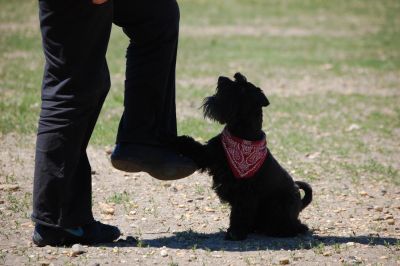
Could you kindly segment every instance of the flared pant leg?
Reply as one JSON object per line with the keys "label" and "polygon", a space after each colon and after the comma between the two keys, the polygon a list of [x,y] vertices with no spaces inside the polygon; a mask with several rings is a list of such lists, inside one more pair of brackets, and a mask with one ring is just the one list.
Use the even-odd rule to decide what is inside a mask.
{"label": "flared pant leg", "polygon": [[85,225],[93,221],[91,206],[91,169],[86,152],[87,146],[101,108],[110,86],[109,73],[105,56],[108,44],[112,22],[112,1],[99,5],[94,5],[91,0],[39,0],[39,7],[40,25],[42,36],[43,48],[46,61],[42,87],[42,102],[38,128],[36,148],[33,196],[33,209],[32,218],[35,222],[50,226],[68,228]]}
{"label": "flared pant leg", "polygon": [[132,1],[116,0],[114,8],[115,12],[114,19],[115,23],[122,27],[124,32],[130,40],[126,55],[126,73],[124,103],[124,110],[118,130],[117,143],[124,142],[161,145],[177,135],[175,103],[175,74],[179,27],[179,8],[177,2],[173,0],[154,1]]}

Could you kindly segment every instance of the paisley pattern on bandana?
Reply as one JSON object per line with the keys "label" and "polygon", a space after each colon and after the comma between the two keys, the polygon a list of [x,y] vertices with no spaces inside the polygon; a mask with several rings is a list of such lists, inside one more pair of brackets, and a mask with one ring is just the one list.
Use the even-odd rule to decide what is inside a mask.
{"label": "paisley pattern on bandana", "polygon": [[222,133],[221,140],[222,138],[222,144],[229,163],[231,169],[235,177],[239,179],[252,177],[257,172],[264,162],[267,155],[267,145],[265,133],[262,140],[258,141],[250,141],[238,138],[230,134],[226,127]]}

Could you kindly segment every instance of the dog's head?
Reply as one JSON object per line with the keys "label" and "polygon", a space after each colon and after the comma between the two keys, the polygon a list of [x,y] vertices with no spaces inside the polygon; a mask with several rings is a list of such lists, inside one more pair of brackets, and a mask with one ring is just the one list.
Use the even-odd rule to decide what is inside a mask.
{"label": "dog's head", "polygon": [[269,101],[260,88],[247,81],[246,77],[239,73],[234,74],[234,81],[226,77],[221,76],[218,80],[218,85],[215,94],[206,98],[203,105],[204,115],[222,124],[240,123],[240,121],[253,119],[262,120],[262,107],[269,106]]}

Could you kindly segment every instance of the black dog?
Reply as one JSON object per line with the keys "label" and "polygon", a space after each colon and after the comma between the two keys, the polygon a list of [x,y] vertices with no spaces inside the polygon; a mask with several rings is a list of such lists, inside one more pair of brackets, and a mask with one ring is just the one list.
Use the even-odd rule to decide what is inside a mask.
{"label": "black dog", "polygon": [[[300,222],[298,215],[312,200],[312,189],[307,183],[293,180],[287,172],[275,159],[266,146],[265,134],[262,130],[262,107],[269,105],[269,101],[262,91],[251,83],[240,73],[236,73],[233,81],[226,77],[219,77],[216,94],[205,99],[203,107],[205,116],[226,125],[223,132],[209,140],[205,146],[188,136],[181,136],[177,138],[176,146],[179,151],[196,162],[201,171],[207,171],[213,178],[213,188],[221,200],[231,204],[230,225],[225,238],[231,240],[242,240],[246,238],[248,233],[259,233],[279,237],[291,237],[308,231],[308,227]],[[299,188],[305,191],[305,197],[301,199]]]}

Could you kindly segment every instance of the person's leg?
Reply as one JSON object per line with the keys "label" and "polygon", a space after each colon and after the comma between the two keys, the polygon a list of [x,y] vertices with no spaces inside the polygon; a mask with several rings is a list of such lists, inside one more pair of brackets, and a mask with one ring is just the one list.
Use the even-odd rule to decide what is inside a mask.
{"label": "person's leg", "polygon": [[93,233],[101,228],[113,230],[113,238],[118,234],[115,228],[99,227],[94,221],[91,208],[91,171],[86,152],[86,148],[104,100],[110,86],[109,74],[105,56],[111,29],[112,13],[112,2],[96,6],[91,1],[47,0],[41,0],[39,6],[43,46],[46,62],[42,88],[42,103],[37,136],[33,196],[33,209],[32,218],[37,224],[34,235],[34,242],[39,245],[50,244],[50,245],[65,244],[62,239],[69,238],[63,230],[86,226],[92,232],[85,232],[86,239],[70,237],[72,242],[83,242],[89,238],[94,239]]}
{"label": "person's leg", "polygon": [[115,6],[114,21],[120,25],[130,41],[127,51],[124,109],[118,130],[117,145],[112,157],[112,164],[118,169],[126,171],[145,171],[157,178],[164,179],[175,179],[184,177],[193,173],[196,168],[193,162],[168,149],[167,144],[177,136],[175,101],[175,73],[179,26],[179,8],[175,0],[156,1],[140,1],[128,2],[120,0],[115,0]]}
{"label": "person's leg", "polygon": [[162,7],[157,4],[142,3],[138,1],[134,4],[130,4],[131,16],[135,18],[122,24],[123,30],[130,40],[126,56],[126,71],[124,109],[118,132],[117,143],[123,142],[138,143],[160,144],[177,135],[175,107],[175,68],[179,27],[179,10],[176,1],[166,0]]}

